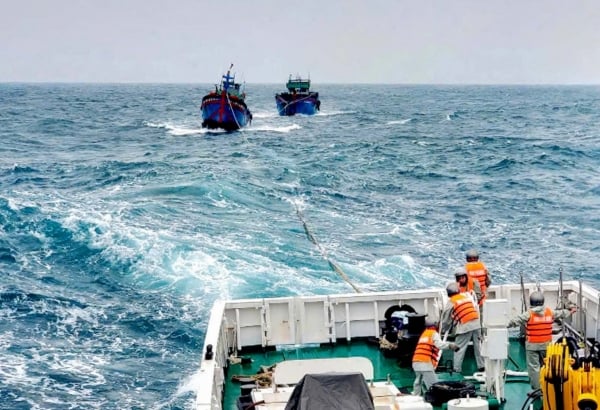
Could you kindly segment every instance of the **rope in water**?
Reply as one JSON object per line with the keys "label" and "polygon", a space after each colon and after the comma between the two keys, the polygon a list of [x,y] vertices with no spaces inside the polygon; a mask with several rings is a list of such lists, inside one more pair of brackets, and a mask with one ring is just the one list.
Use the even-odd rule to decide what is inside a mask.
{"label": "rope in water", "polygon": [[349,278],[344,272],[339,265],[338,265],[328,257],[327,253],[324,248],[323,248],[309,228],[307,223],[302,213],[297,204],[294,204],[296,211],[297,215],[302,223],[305,232],[308,239],[314,244],[321,254],[324,259],[329,265],[331,269],[335,272],[358,293],[363,293]]}

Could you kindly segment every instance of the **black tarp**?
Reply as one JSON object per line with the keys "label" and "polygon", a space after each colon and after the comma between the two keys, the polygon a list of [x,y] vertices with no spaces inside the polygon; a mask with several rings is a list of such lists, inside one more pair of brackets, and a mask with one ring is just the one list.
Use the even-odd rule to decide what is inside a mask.
{"label": "black tarp", "polygon": [[373,400],[366,381],[362,373],[325,373],[321,374],[306,374],[295,387],[284,410],[330,410],[334,409],[355,410],[374,410]]}

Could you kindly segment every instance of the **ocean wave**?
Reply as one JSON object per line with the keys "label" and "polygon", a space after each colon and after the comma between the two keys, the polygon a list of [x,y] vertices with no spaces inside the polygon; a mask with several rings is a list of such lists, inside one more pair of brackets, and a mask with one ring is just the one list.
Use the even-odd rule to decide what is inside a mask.
{"label": "ocean wave", "polygon": [[271,86],[256,86],[248,103],[256,119],[241,131],[228,133],[202,129],[198,112],[199,85],[8,85],[0,99],[0,117],[8,125],[0,130],[4,143],[0,164],[0,301],[0,374],[3,395],[24,408],[193,408],[194,378],[211,305],[217,299],[353,292],[353,287],[332,268],[335,263],[360,290],[394,290],[443,285],[464,260],[464,250],[477,247],[497,283],[515,282],[522,271],[527,280],[553,280],[562,264],[567,278],[581,278],[600,287],[597,271],[600,151],[596,139],[600,108],[596,90],[566,87],[409,87],[333,85],[322,87],[323,111],[313,116],[280,117],[276,110]]}

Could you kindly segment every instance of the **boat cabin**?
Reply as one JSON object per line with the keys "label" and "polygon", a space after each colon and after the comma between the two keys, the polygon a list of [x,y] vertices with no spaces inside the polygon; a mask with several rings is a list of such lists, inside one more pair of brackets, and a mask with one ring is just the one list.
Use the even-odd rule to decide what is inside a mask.
{"label": "boat cabin", "polygon": [[293,80],[291,74],[287,83],[286,82],[286,87],[290,93],[304,93],[309,92],[310,86],[310,79],[303,79],[298,76]]}

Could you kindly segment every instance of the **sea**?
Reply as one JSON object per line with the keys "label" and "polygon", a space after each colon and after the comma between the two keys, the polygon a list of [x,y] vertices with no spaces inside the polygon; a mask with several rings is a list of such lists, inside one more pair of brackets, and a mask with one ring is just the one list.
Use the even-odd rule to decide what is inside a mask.
{"label": "sea", "polygon": [[471,247],[478,250],[495,284],[557,280],[559,276],[600,287],[600,86],[474,86],[312,84],[321,97],[321,111],[315,116],[280,117],[273,97],[285,84],[246,84],[247,103],[254,116],[251,125],[234,133],[202,129],[199,107],[202,96],[214,88],[214,84],[4,84],[0,85],[0,409],[192,409],[206,327],[213,302],[219,299],[382,291],[445,286]]}

